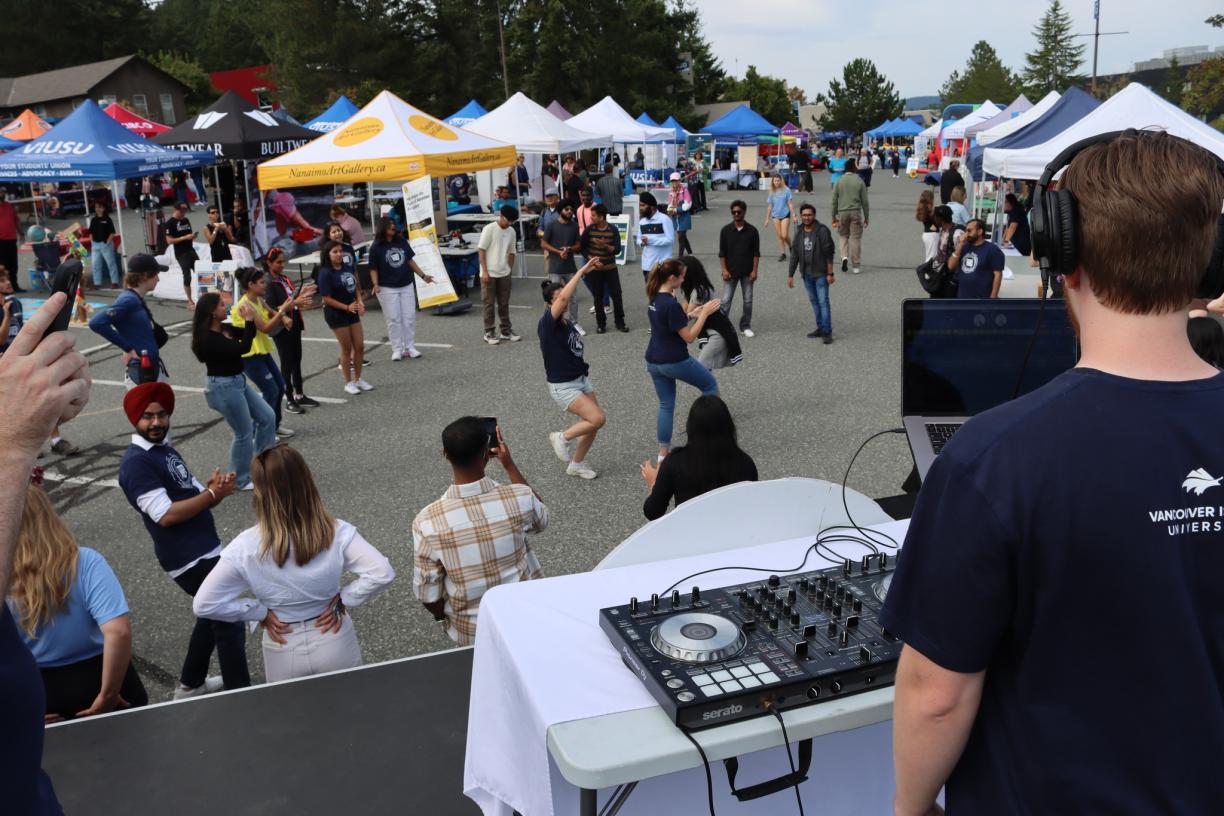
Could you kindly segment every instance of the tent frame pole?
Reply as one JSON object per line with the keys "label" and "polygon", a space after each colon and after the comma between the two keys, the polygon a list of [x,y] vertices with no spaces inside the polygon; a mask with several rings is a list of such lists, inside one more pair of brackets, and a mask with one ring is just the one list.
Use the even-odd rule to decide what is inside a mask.
{"label": "tent frame pole", "polygon": [[120,240],[120,245],[117,255],[119,263],[119,267],[122,274],[125,267],[124,260],[124,255],[126,251],[126,240],[123,228],[123,210],[122,206],[118,204],[119,199],[117,192],[117,180],[111,180],[112,199],[116,204],[116,216],[118,223],[118,229]]}

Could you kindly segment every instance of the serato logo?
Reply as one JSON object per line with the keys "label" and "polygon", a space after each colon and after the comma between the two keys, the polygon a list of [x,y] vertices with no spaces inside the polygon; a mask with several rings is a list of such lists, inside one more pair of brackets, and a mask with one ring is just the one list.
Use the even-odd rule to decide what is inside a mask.
{"label": "serato logo", "polygon": [[1221,478],[1213,477],[1203,468],[1197,468],[1189,473],[1183,482],[1182,487],[1187,493],[1192,492],[1196,495],[1201,496],[1207,489],[1221,485]]}
{"label": "serato logo", "polygon": [[226,112],[217,112],[204,112],[198,115],[192,129],[207,129],[218,123],[228,115]]}
{"label": "serato logo", "polygon": [[245,115],[265,126],[270,127],[276,127],[279,123],[275,118],[266,112],[258,110],[246,111]]}
{"label": "serato logo", "polygon": [[738,704],[734,704],[723,708],[711,710],[702,714],[702,720],[714,720],[740,713],[743,711],[743,706]]}

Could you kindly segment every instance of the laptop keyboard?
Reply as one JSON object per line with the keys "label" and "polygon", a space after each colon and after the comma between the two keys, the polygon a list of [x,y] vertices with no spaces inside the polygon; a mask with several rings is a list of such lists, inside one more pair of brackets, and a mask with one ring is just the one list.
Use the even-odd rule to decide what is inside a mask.
{"label": "laptop keyboard", "polygon": [[925,426],[934,453],[938,454],[955,432],[961,425],[961,423],[927,423]]}

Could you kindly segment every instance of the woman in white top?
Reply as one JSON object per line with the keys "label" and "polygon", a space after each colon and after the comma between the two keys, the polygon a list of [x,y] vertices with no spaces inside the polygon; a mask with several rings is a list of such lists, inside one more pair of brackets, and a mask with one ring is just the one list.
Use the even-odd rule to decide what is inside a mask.
{"label": "woman in white top", "polygon": [[[221,559],[195,595],[194,608],[197,614],[213,620],[259,622],[264,628],[262,642],[266,679],[272,682],[362,665],[361,652],[347,608],[360,605],[386,588],[396,575],[388,560],[363,538],[351,524],[334,518],[325,510],[309,468],[299,452],[287,446],[275,446],[255,456],[251,468],[257,524],[241,533],[222,551]],[[357,579],[341,588],[341,575],[347,571],[357,575]],[[239,597],[249,591],[255,598]]]}

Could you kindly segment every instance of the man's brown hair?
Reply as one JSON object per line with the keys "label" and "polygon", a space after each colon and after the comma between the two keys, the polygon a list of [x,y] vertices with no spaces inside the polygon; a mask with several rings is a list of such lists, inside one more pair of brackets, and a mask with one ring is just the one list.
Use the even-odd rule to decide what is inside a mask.
{"label": "man's brown hair", "polygon": [[[1072,160],[1061,180],[1059,188],[1073,193],[1077,203],[1078,266],[1084,269],[1095,298],[1108,308],[1131,314],[1160,314],[1182,309],[1195,298],[1211,254],[1224,197],[1224,181],[1213,155],[1188,141],[1160,132],[1127,133],[1110,141],[1087,148]],[[1176,169],[1156,175],[1157,168]]]}

